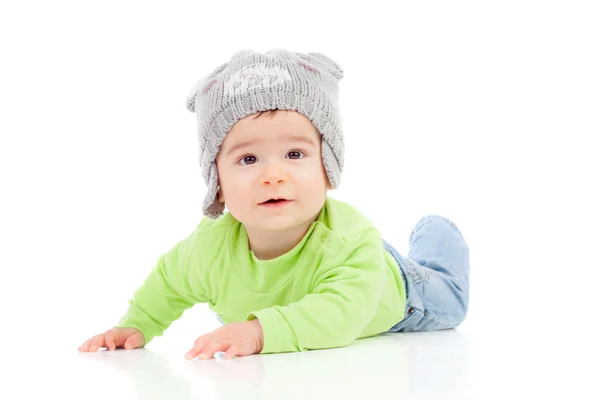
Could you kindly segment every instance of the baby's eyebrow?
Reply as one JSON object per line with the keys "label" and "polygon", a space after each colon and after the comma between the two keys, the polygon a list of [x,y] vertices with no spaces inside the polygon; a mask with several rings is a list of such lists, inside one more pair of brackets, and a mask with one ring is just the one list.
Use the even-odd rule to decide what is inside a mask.
{"label": "baby's eyebrow", "polygon": [[[235,151],[249,146],[253,144],[262,142],[262,139],[257,141],[249,141],[241,142],[232,146],[227,152],[226,154],[229,155]],[[302,142],[311,145],[316,146],[315,141],[311,139],[304,136],[291,136],[287,138],[287,141],[292,142]]]}

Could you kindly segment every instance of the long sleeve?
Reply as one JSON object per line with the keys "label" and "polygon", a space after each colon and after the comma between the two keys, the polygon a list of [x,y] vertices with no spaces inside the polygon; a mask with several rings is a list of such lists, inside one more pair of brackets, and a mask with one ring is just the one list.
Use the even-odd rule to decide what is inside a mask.
{"label": "long sleeve", "polygon": [[291,352],[325,348],[342,347],[348,345],[359,337],[376,312],[385,278],[385,264],[382,251],[381,238],[378,232],[370,229],[358,235],[348,246],[354,247],[340,264],[325,269],[316,279],[313,291],[298,301],[284,306],[275,306],[247,314],[247,320],[258,318],[263,329],[264,341],[263,353]]}
{"label": "long sleeve", "polygon": [[191,237],[178,243],[168,252],[162,255],[143,283],[135,292],[132,298],[128,301],[129,309],[115,327],[133,327],[139,329],[143,334],[146,346],[154,337],[162,335],[172,322],[181,317],[184,311],[200,301],[206,301],[205,294],[195,288],[194,296],[190,296],[189,258],[186,254],[186,250],[192,246]]}

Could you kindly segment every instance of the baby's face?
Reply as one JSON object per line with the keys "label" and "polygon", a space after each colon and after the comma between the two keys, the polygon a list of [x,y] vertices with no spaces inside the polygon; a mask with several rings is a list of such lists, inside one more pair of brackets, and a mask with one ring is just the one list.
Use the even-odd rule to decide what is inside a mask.
{"label": "baby's face", "polygon": [[[326,199],[327,189],[331,188],[322,162],[321,151],[321,136],[312,123],[302,114],[291,111],[279,111],[272,115],[264,115],[256,119],[251,115],[237,122],[226,136],[217,156],[217,164],[220,188],[219,201],[224,202],[232,215],[246,226],[268,230],[285,230],[304,224],[318,214]],[[268,200],[278,198],[288,200],[280,203],[263,203]]]}

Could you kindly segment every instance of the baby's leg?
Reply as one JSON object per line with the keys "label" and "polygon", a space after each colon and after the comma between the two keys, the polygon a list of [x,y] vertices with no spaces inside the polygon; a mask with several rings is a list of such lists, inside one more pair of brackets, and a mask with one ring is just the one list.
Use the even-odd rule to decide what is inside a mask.
{"label": "baby's leg", "polygon": [[392,251],[407,279],[407,314],[405,319],[394,327],[392,331],[426,331],[452,328],[458,326],[466,317],[469,299],[469,249],[460,231],[452,221],[437,215],[427,215],[418,221],[410,236],[408,257],[403,257],[395,251]]}

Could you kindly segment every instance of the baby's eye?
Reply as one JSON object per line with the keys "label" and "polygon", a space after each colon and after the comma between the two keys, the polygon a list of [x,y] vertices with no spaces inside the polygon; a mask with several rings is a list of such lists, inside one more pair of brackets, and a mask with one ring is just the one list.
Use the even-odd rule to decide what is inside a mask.
{"label": "baby's eye", "polygon": [[254,156],[245,156],[239,161],[244,165],[252,164],[256,162],[256,157]]}
{"label": "baby's eye", "polygon": [[302,152],[298,151],[290,151],[289,153],[288,151],[288,156],[293,159],[299,159],[303,157],[305,155]]}

